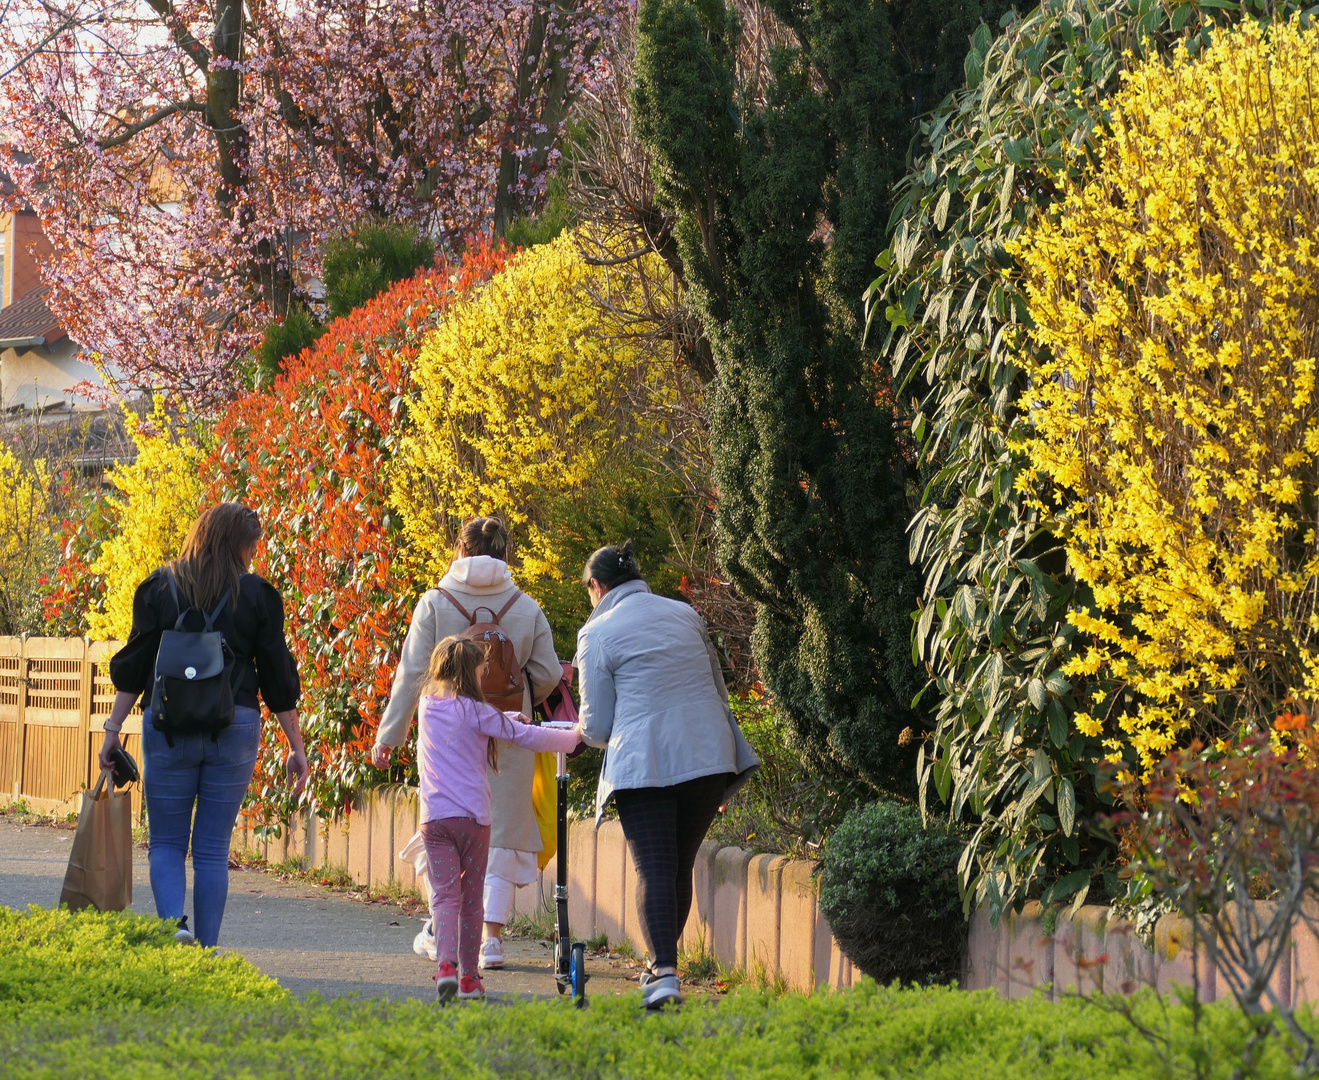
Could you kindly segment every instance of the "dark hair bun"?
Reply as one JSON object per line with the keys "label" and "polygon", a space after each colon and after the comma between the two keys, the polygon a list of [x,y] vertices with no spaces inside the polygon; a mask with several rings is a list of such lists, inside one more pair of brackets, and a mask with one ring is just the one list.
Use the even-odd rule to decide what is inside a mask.
{"label": "dark hair bun", "polygon": [[486,537],[496,537],[502,530],[502,523],[496,518],[486,518],[482,524],[482,535]]}
{"label": "dark hair bun", "polygon": [[582,583],[586,584],[593,580],[597,581],[606,591],[626,582],[640,579],[641,575],[635,555],[635,546],[633,540],[629,539],[619,545],[609,545],[596,550],[587,561],[582,578]]}

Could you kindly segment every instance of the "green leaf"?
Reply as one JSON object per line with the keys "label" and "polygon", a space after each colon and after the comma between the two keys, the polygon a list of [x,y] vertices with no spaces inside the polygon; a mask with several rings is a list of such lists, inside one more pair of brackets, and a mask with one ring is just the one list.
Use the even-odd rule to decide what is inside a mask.
{"label": "green leaf", "polygon": [[1076,806],[1074,786],[1071,780],[1066,778],[1061,778],[1058,784],[1056,804],[1061,827],[1065,835],[1070,837],[1074,831]]}
{"label": "green leaf", "polygon": [[941,800],[946,803],[949,801],[952,779],[951,768],[948,758],[945,756],[935,761],[933,768],[933,778],[936,790]]}
{"label": "green leaf", "polygon": [[1090,870],[1077,870],[1071,872],[1054,882],[1043,894],[1041,898],[1042,902],[1049,904],[1057,903],[1072,895],[1079,889],[1088,889],[1092,874]]}
{"label": "green leaf", "polygon": [[1068,726],[1066,713],[1061,701],[1054,699],[1048,703],[1048,709],[1050,737],[1055,747],[1062,749],[1067,745],[1068,735]]}
{"label": "green leaf", "polygon": [[1046,693],[1045,686],[1042,680],[1035,678],[1030,680],[1027,686],[1027,695],[1030,702],[1037,710],[1042,711],[1046,708]]}

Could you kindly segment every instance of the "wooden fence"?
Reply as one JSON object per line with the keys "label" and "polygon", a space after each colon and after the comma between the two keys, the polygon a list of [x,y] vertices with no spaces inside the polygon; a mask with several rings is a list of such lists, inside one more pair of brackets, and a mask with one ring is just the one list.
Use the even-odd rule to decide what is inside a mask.
{"label": "wooden fence", "polygon": [[[0,637],[0,797],[24,801],[34,809],[59,813],[77,811],[79,793],[94,782],[99,772],[96,760],[104,735],[104,721],[110,713],[115,693],[108,674],[108,662],[120,642],[93,642],[79,638]],[[141,713],[136,707],[123,726],[124,748],[141,762]],[[132,788],[135,815],[141,817],[141,785]]]}

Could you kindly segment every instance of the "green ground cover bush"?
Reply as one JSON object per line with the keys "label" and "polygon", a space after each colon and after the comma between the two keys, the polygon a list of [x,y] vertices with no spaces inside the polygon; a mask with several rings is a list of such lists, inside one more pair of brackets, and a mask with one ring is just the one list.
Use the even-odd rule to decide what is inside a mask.
{"label": "green ground cover bush", "polygon": [[[1195,1029],[1190,1009],[1174,1005],[1166,1011],[1152,994],[1138,1003],[1137,1016],[1155,1031],[1169,1034],[1171,1050],[1161,1051],[1110,1010],[1077,1001],[1004,1000],[989,992],[884,988],[871,982],[845,993],[809,997],[746,992],[650,1017],[630,998],[596,999],[582,1012],[561,1001],[437,1009],[424,1001],[296,1000],[240,958],[175,945],[157,919],[31,911],[23,915],[0,909],[0,1072],[9,1080],[256,1078],[523,1078],[803,1078],[831,1075],[947,1080],[984,1075],[1066,1078],[1228,1077],[1250,1032],[1242,1015],[1230,1007],[1210,1006]],[[1290,1074],[1281,1045],[1270,1045],[1249,1075],[1269,1080]]]}
{"label": "green ground cover bush", "polygon": [[831,835],[821,866],[820,906],[845,954],[865,973],[884,984],[893,981],[927,983],[958,979],[967,933],[957,879],[957,864],[963,840],[947,823],[933,819],[927,827],[917,806],[883,800],[854,808]]}
{"label": "green ground cover bush", "polygon": [[[237,955],[216,956],[199,949],[182,949],[172,940],[173,927],[155,918],[124,913],[77,915],[33,907],[22,913],[0,906],[0,1026],[7,1026],[17,1019],[31,1020],[34,1014],[55,1015],[141,1008],[181,1010],[186,1014],[251,1006],[268,1007],[287,998],[287,992]],[[0,1062],[6,1059],[8,1050],[0,1052]]]}

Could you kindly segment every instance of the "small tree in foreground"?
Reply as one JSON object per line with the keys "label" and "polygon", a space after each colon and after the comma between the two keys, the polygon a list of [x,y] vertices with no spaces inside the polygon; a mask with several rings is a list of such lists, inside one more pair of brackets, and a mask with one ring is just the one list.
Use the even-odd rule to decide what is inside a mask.
{"label": "small tree in foreground", "polygon": [[1299,1075],[1309,1075],[1319,1068],[1319,1051],[1312,1033],[1297,1020],[1294,994],[1280,995],[1274,976],[1289,956],[1298,924],[1319,936],[1319,911],[1312,902],[1319,887],[1319,736],[1304,714],[1279,715],[1271,733],[1251,733],[1234,747],[1222,742],[1209,751],[1197,743],[1164,759],[1141,788],[1124,792],[1128,803],[1144,807],[1113,818],[1132,858],[1135,879],[1193,922],[1194,946],[1227,985],[1254,1028],[1234,1077],[1247,1074],[1265,1038],[1280,1031],[1288,1035]]}

